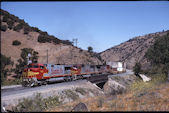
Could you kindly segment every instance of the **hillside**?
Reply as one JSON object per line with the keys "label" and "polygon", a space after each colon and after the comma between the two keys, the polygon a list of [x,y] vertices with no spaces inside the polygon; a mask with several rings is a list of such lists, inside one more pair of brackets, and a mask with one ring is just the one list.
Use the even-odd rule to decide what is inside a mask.
{"label": "hillside", "polygon": [[144,58],[145,53],[150,46],[153,45],[154,42],[156,38],[160,37],[167,34],[169,31],[165,31],[163,32],[158,32],[149,34],[142,36],[135,37],[129,40],[114,47],[108,49],[100,53],[100,55],[106,62],[113,61],[125,61],[127,64],[127,68],[131,69],[134,65],[135,65],[136,61],[141,62],[141,63],[143,66],[141,67],[148,68],[150,64],[149,63],[145,57]]}
{"label": "hillside", "polygon": [[[46,32],[42,31],[35,27],[32,27],[27,23],[23,20],[18,18],[18,17],[11,14],[6,11],[2,10],[1,11],[1,53],[6,56],[11,58],[14,62],[14,67],[20,57],[21,49],[24,48],[31,48],[38,52],[39,60],[38,58],[38,63],[47,63],[47,49],[48,51],[48,63],[57,64],[102,64],[102,62],[96,54],[89,53],[88,51],[84,50],[83,50],[72,45],[72,43],[68,40],[61,40],[58,38],[54,36],[50,35]],[[19,45],[13,45],[13,40],[17,40],[22,43]]]}

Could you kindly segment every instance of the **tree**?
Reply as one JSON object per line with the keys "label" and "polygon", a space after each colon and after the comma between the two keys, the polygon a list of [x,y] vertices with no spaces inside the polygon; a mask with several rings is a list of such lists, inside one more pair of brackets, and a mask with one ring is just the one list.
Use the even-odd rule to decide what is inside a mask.
{"label": "tree", "polygon": [[20,77],[24,69],[24,66],[28,64],[27,59],[28,52],[29,53],[33,56],[31,57],[32,63],[37,63],[38,59],[38,52],[35,51],[31,48],[24,48],[22,49],[21,50],[21,55],[20,55],[21,57],[22,58],[18,59],[18,63],[20,64],[16,64],[16,68],[15,73]]}
{"label": "tree", "polygon": [[133,70],[136,76],[138,76],[141,71],[141,64],[138,62],[136,62],[135,67],[134,65]]}
{"label": "tree", "polygon": [[145,55],[148,60],[154,65],[164,64],[169,63],[169,32],[168,34],[162,37],[158,37],[157,39],[152,46],[152,47],[149,48]]}
{"label": "tree", "polygon": [[8,65],[13,65],[14,63],[11,59],[10,57],[6,57],[6,56],[1,54],[1,60],[0,58],[1,63],[0,67],[1,65],[0,69],[1,67],[1,84],[3,82],[6,77],[7,73],[9,70],[4,68]]}
{"label": "tree", "polygon": [[158,66],[160,68],[162,68],[163,72],[163,73],[167,73],[167,72],[169,69],[169,31],[166,35],[159,37],[158,36],[154,43],[147,51],[145,54],[145,56],[150,62],[153,66],[153,67]]}
{"label": "tree", "polygon": [[92,53],[93,51],[93,49],[90,45],[88,48],[88,52]]}

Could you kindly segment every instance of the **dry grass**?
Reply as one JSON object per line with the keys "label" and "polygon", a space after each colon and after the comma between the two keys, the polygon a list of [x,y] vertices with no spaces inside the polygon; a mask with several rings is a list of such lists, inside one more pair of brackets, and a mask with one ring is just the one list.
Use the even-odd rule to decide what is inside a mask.
{"label": "dry grass", "polygon": [[108,97],[103,96],[93,97],[83,99],[79,99],[76,101],[69,103],[64,104],[60,106],[56,107],[52,109],[48,109],[47,111],[57,112],[62,111],[71,111],[75,105],[76,105],[81,102],[85,103],[87,105],[88,109],[88,111],[169,111],[169,94],[168,96],[169,88],[169,84],[168,82],[164,82],[165,77],[163,76],[159,78],[158,76],[155,76],[152,80],[151,82],[147,82],[147,83],[140,81],[135,82],[137,83],[132,84],[129,90],[125,93],[117,95],[113,95]]}

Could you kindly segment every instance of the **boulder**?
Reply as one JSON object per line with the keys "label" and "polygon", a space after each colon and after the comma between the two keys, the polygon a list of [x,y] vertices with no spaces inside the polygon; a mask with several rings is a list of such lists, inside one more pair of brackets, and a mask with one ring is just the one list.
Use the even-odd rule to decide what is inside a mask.
{"label": "boulder", "polygon": [[143,79],[144,82],[146,82],[151,80],[152,79],[148,77],[143,74],[138,75]]}
{"label": "boulder", "polygon": [[121,84],[116,81],[109,78],[107,82],[105,84],[103,88],[105,94],[107,95],[111,95],[121,93],[126,90],[126,87],[125,86]]}
{"label": "boulder", "polygon": [[73,111],[88,111],[88,109],[86,105],[83,103],[81,102],[75,106],[72,110]]}

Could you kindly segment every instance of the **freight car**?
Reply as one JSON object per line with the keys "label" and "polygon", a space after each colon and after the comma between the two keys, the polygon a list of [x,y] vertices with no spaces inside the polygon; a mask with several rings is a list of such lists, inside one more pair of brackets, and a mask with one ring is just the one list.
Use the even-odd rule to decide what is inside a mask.
{"label": "freight car", "polygon": [[25,68],[23,73],[22,76],[22,85],[25,86],[34,86],[39,85],[46,84],[53,81],[70,81],[74,80],[81,79],[88,77],[92,75],[104,73],[109,73],[111,69],[109,65],[86,65],[82,64],[72,65],[65,65],[47,64],[37,64],[34,63],[30,64]]}

